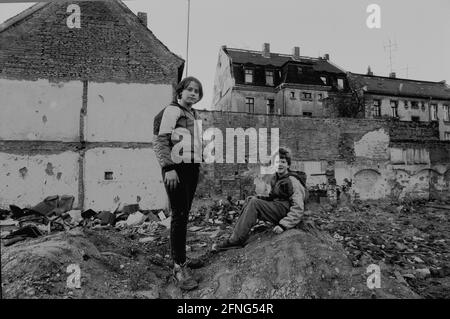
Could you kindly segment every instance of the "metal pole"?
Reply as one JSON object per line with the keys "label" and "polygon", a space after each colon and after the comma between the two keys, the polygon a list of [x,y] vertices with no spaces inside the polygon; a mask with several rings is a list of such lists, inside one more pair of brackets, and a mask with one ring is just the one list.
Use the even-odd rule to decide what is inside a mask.
{"label": "metal pole", "polygon": [[187,36],[186,53],[186,76],[188,76],[188,70],[189,52],[189,33],[190,15],[190,0],[188,0],[188,8],[187,25]]}

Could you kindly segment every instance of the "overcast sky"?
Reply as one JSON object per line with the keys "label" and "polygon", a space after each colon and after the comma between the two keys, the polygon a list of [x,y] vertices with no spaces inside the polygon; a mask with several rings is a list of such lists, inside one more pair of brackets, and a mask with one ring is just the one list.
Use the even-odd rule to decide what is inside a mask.
{"label": "overcast sky", "polygon": [[[348,71],[359,73],[365,73],[369,64],[376,75],[386,76],[390,73],[389,52],[386,46],[390,40],[398,46],[392,50],[393,69],[399,77],[431,81],[450,80],[450,0],[444,0],[287,0],[191,0],[189,58],[188,64],[189,74],[198,77],[204,85],[204,98],[196,107],[200,109],[208,108],[211,102],[216,63],[220,46],[225,45],[229,47],[256,50],[261,50],[264,41],[270,43],[271,52],[290,54],[294,46],[300,46],[301,55],[315,57],[328,53],[332,62]],[[148,27],[170,50],[186,59],[187,9],[188,0],[132,0],[125,2],[133,12],[143,11],[148,13]],[[1,22],[29,7],[33,3],[0,3],[0,18]],[[367,17],[371,14],[365,11],[370,4],[377,4],[381,9],[381,29],[369,29],[366,24]]]}

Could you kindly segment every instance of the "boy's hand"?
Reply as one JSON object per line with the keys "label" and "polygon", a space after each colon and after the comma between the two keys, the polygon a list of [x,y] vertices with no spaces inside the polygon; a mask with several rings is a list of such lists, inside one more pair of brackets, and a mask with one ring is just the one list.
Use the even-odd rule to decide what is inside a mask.
{"label": "boy's hand", "polygon": [[273,228],[273,232],[277,234],[280,234],[284,231],[283,228],[278,225]]}

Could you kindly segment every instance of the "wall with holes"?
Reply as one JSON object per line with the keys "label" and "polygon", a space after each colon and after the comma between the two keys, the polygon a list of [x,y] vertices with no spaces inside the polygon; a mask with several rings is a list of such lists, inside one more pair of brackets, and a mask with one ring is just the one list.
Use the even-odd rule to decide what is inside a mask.
{"label": "wall with holes", "polygon": [[87,151],[84,158],[85,166],[85,206],[97,210],[107,210],[114,211],[119,204],[133,204],[138,203],[141,209],[158,209],[167,207],[167,200],[164,187],[162,181],[160,168],[152,148],[144,148],[140,149],[136,148],[123,149],[119,148],[94,148]]}
{"label": "wall with holes", "polygon": [[8,209],[10,204],[22,207],[30,207],[35,205],[42,201],[45,197],[53,195],[71,195],[75,197],[74,207],[78,206],[78,174],[79,170],[78,157],[78,153],[68,151],[57,154],[37,155],[17,155],[0,152],[0,208]]}

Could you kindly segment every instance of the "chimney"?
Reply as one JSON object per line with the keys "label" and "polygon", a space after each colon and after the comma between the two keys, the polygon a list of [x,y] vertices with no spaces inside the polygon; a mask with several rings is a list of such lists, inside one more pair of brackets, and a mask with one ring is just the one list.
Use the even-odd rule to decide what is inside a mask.
{"label": "chimney", "polygon": [[293,59],[300,59],[300,47],[296,47],[298,46],[294,47],[292,51],[292,55]]}
{"label": "chimney", "polygon": [[323,58],[328,61],[329,59],[329,54],[328,53],[323,55],[325,56]]}
{"label": "chimney", "polygon": [[391,72],[389,75],[390,78],[396,78],[396,73],[395,72]]}
{"label": "chimney", "polygon": [[138,11],[137,16],[141,23],[142,24],[146,27],[147,27],[147,13],[143,12],[139,12]]}
{"label": "chimney", "polygon": [[263,46],[262,52],[262,56],[266,58],[270,58],[270,44],[268,43],[264,43]]}
{"label": "chimney", "polygon": [[370,66],[368,66],[367,73],[367,75],[373,76],[373,72],[371,70]]}

